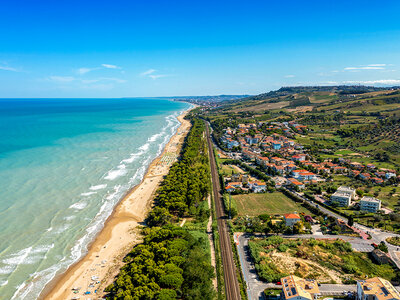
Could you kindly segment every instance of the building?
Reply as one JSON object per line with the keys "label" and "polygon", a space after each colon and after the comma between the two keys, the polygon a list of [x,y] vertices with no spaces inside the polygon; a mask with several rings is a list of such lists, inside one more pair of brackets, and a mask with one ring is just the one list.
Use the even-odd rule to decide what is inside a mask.
{"label": "building", "polygon": [[371,278],[357,282],[357,300],[400,300],[400,294],[389,281],[378,277]]}
{"label": "building", "polygon": [[301,219],[299,215],[295,213],[288,213],[290,214],[285,214],[284,217],[285,225],[289,227],[293,227],[293,225],[300,221],[301,221]]}
{"label": "building", "polygon": [[249,186],[251,190],[255,193],[265,192],[266,190],[266,184],[264,182],[258,181],[252,181],[254,182],[249,182]]}
{"label": "building", "polygon": [[381,208],[381,202],[380,200],[373,197],[364,196],[360,201],[360,210],[363,211],[372,212],[376,212],[380,210]]}
{"label": "building", "polygon": [[347,207],[350,206],[351,202],[351,197],[348,193],[337,191],[333,194],[332,195],[330,201],[332,205],[332,203],[337,202],[339,206],[343,207]]}
{"label": "building", "polygon": [[391,259],[388,254],[379,249],[374,249],[371,253],[372,256],[378,264],[387,264],[391,263]]}
{"label": "building", "polygon": [[301,182],[300,182],[294,178],[288,178],[288,180],[293,187],[298,187],[299,189],[303,189],[305,188],[305,184]]}
{"label": "building", "polygon": [[341,186],[336,190],[341,192],[348,193],[354,201],[356,194],[356,190],[352,188],[345,186]]}
{"label": "building", "polygon": [[312,300],[316,299],[320,294],[318,283],[314,280],[304,279],[293,275],[281,278],[282,288],[282,299],[293,299],[308,300]]}

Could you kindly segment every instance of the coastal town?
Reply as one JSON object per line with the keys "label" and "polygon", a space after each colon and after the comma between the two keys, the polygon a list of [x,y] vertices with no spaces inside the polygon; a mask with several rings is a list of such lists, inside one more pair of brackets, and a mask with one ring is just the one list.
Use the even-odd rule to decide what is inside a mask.
{"label": "coastal town", "polygon": [[[241,122],[231,117],[219,122],[210,122],[220,176],[223,183],[224,201],[230,220],[230,224],[236,244],[246,292],[249,299],[315,299],[327,297],[357,299],[400,299],[399,288],[400,246],[398,242],[400,229],[397,205],[380,198],[380,191],[390,189],[390,198],[396,198],[400,175],[397,169],[384,167],[379,163],[359,161],[361,155],[352,150],[342,149],[334,153],[329,147],[316,151],[302,142],[308,136],[310,128],[298,120],[280,121],[252,121],[247,114],[247,122]],[[282,247],[282,241],[289,244],[301,244],[301,251],[312,242],[320,243],[325,247],[338,241],[348,244],[351,253],[364,259],[372,269],[385,266],[394,275],[384,278],[376,275],[380,272],[369,272],[362,266],[345,266],[339,271],[334,266],[329,267],[306,254],[307,259],[299,258],[299,251],[292,246]],[[284,237],[274,248],[268,240],[275,236]],[[308,272],[303,269],[314,268],[317,273]],[[331,276],[320,276],[325,272]],[[284,270],[293,270],[289,274]],[[348,261],[348,257],[341,260]]]}

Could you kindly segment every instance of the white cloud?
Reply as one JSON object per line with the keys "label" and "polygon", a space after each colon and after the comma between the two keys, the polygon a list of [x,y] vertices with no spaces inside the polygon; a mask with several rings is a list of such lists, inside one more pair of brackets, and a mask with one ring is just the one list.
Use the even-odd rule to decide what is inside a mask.
{"label": "white cloud", "polygon": [[49,78],[50,80],[55,82],[64,83],[71,82],[76,80],[77,79],[71,76],[50,76]]}
{"label": "white cloud", "polygon": [[157,75],[148,75],[148,77],[154,80],[160,78],[168,76],[169,75],[159,74]]}
{"label": "white cloud", "polygon": [[77,78],[70,76],[50,76],[48,79],[54,82],[61,83],[67,83],[78,82],[84,84],[89,84],[101,82],[107,82],[124,83],[127,81],[126,80],[118,78],[101,77],[99,78],[89,79],[85,79]]}
{"label": "white cloud", "polygon": [[293,78],[296,76],[294,75],[290,75],[292,74],[284,76],[286,78]]}
{"label": "white cloud", "polygon": [[95,69],[91,68],[93,69],[89,68],[79,68],[78,71],[79,74],[82,75],[87,73]]}
{"label": "white cloud", "polygon": [[101,66],[99,67],[91,68],[83,67],[78,69],[77,72],[81,75],[83,75],[92,71],[103,69],[123,69],[120,67],[115,65],[107,64],[101,64]]}
{"label": "white cloud", "polygon": [[105,68],[112,69],[121,69],[121,67],[115,65],[107,64],[102,64],[101,66]]}
{"label": "white cloud", "polygon": [[10,71],[17,72],[19,71],[15,68],[6,66],[0,66],[0,70]]}
{"label": "white cloud", "polygon": [[156,80],[156,79],[169,76],[170,75],[164,74],[153,74],[157,72],[158,71],[154,69],[150,69],[148,70],[141,73],[140,72],[140,76],[145,77],[152,78],[150,79]]}
{"label": "white cloud", "polygon": [[363,66],[361,67],[347,67],[343,69],[345,70],[382,70],[386,68],[379,66]]}
{"label": "white cloud", "polygon": [[104,78],[99,78],[99,81],[112,81],[118,83],[124,83],[128,81],[123,79],[117,78],[108,78],[102,77]]}
{"label": "white cloud", "polygon": [[386,64],[370,64],[366,66],[373,67],[384,67],[388,65]]}
{"label": "white cloud", "polygon": [[157,71],[154,69],[150,69],[146,71],[145,71],[140,74],[142,76],[147,76]]}
{"label": "white cloud", "polygon": [[377,85],[398,85],[400,84],[400,80],[398,79],[381,79],[383,80],[378,80],[360,81],[345,81],[342,83],[349,84],[358,84]]}

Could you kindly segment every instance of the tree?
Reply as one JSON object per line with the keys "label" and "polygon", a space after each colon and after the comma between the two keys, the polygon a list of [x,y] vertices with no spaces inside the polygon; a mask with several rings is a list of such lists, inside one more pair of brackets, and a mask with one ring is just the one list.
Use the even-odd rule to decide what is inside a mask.
{"label": "tree", "polygon": [[293,233],[298,234],[300,234],[304,232],[304,228],[303,230],[304,225],[302,221],[298,221],[300,222],[296,222],[293,226]]}
{"label": "tree", "polygon": [[354,218],[353,215],[350,215],[348,218],[348,224],[349,226],[353,226],[354,222]]}
{"label": "tree", "polygon": [[380,241],[382,242],[378,245],[378,249],[386,253],[388,253],[388,248],[386,244],[384,243],[386,242]]}

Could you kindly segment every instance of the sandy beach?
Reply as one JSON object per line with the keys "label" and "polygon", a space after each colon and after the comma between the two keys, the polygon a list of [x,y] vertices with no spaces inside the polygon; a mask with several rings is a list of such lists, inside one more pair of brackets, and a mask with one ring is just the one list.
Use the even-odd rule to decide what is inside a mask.
{"label": "sandy beach", "polygon": [[[178,117],[181,124],[176,133],[170,140],[166,146],[162,154],[151,163],[145,176],[141,183],[134,188],[122,199],[106,222],[102,230],[91,245],[86,255],[78,262],[69,268],[65,273],[61,275],[43,291],[40,299],[54,300],[79,298],[80,299],[97,299],[102,297],[104,288],[110,284],[122,265],[122,259],[130,250],[134,244],[140,242],[140,230],[137,228],[144,219],[151,206],[157,188],[165,175],[167,175],[171,164],[176,161],[178,155],[185,137],[190,127],[190,122],[183,119],[186,113]],[[85,292],[90,292],[90,294],[84,295]],[[74,294],[73,288],[77,288]]]}

